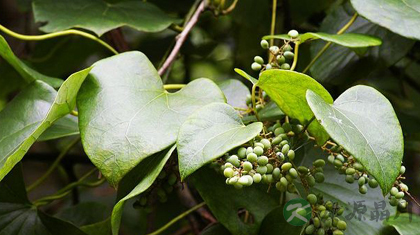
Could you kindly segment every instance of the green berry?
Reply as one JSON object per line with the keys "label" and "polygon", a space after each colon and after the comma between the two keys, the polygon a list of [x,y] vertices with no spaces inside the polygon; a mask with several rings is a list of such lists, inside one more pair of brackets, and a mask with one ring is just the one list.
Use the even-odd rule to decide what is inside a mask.
{"label": "green berry", "polygon": [[279,181],[284,187],[287,187],[288,185],[288,181],[285,177],[281,177]]}
{"label": "green berry", "polygon": [[356,171],[354,168],[347,168],[346,171],[346,175],[352,175],[357,172]]}
{"label": "green berry", "polygon": [[285,158],[284,154],[281,152],[277,152],[276,155],[279,159],[283,161]]}
{"label": "green berry", "polygon": [[319,228],[321,229],[318,229],[317,234],[318,235],[325,235],[325,230],[323,228]]}
{"label": "green berry", "polygon": [[307,182],[310,187],[313,187],[314,186],[316,181],[314,177],[311,175],[310,174],[307,178]]}
{"label": "green berry", "polygon": [[340,154],[339,154],[335,157],[342,162],[345,162],[345,158]]}
{"label": "green berry", "polygon": [[284,45],[284,49],[283,47],[284,51],[291,51],[292,49],[291,45],[289,44]]}
{"label": "green berry", "polygon": [[265,177],[265,182],[268,183],[272,183],[274,180],[272,174],[267,174],[263,176],[266,176],[262,179],[264,180]]}
{"label": "green berry", "polygon": [[246,151],[246,155],[251,154],[249,153],[253,153],[253,148],[252,147],[248,147]]}
{"label": "green berry", "polygon": [[335,156],[333,155],[329,155],[328,158],[328,162],[331,162],[329,163],[334,164],[335,158]]}
{"label": "green berry", "polygon": [[359,192],[362,194],[366,194],[368,189],[367,189],[366,185],[363,185],[359,187]]}
{"label": "green berry", "polygon": [[273,173],[272,171],[273,176],[275,179],[279,179],[280,177],[281,172],[280,168],[276,167],[275,169],[274,167]]}
{"label": "green berry", "polygon": [[257,161],[259,165],[264,166],[268,164],[268,158],[266,156],[263,156],[259,157]]}
{"label": "green berry", "polygon": [[286,63],[283,63],[280,67],[281,69],[286,70],[290,70],[291,68],[290,64]]}
{"label": "green berry", "polygon": [[243,158],[245,158],[247,154],[246,153],[246,148],[242,147],[240,148],[239,148],[237,153],[238,157],[242,159]]}
{"label": "green berry", "polygon": [[337,215],[340,216],[343,214],[345,209],[344,208],[340,208],[337,212]]}
{"label": "green berry", "polygon": [[275,186],[276,186],[277,190],[279,190],[281,192],[285,192],[287,190],[287,186],[282,185],[280,182],[277,182]]}
{"label": "green berry", "polygon": [[281,147],[282,145],[282,147],[290,142],[287,140],[282,140],[280,144]]}
{"label": "green berry", "polygon": [[337,224],[337,228],[343,231],[346,230],[347,226],[346,222],[341,220],[341,222],[340,220]]}
{"label": "green berry", "polygon": [[335,228],[340,220],[338,217],[334,217],[333,220],[333,226],[335,226]]}
{"label": "green berry", "polygon": [[169,185],[173,185],[175,184],[177,180],[177,176],[173,173],[171,174],[170,174],[167,181]]}
{"label": "green berry", "polygon": [[253,166],[251,162],[245,161],[242,166],[244,170],[248,172],[252,170],[253,168]]}
{"label": "green berry", "polygon": [[264,106],[260,104],[257,104],[256,107],[257,112],[258,111],[262,110]]}
{"label": "green berry", "polygon": [[265,149],[267,149],[271,148],[271,142],[267,139],[262,139],[260,142],[263,144]]}
{"label": "green berry", "polygon": [[257,173],[253,175],[253,181],[256,183],[260,183],[262,178],[261,174],[259,173]]}
{"label": "green berry", "polygon": [[230,178],[233,177],[234,174],[234,170],[231,168],[226,168],[223,173],[226,178]]}
{"label": "green berry", "polygon": [[358,180],[358,185],[361,186],[365,184],[366,182],[366,178],[362,176],[362,178],[361,176]]}
{"label": "green berry", "polygon": [[328,229],[329,228],[332,226],[332,218],[327,218],[324,223],[324,227]]}
{"label": "green berry", "polygon": [[287,133],[291,131],[292,131],[292,127],[290,123],[285,122],[284,124],[283,122],[282,128],[284,129],[285,133]]}
{"label": "green berry", "polygon": [[293,178],[290,174],[286,174],[285,177],[286,178],[288,182],[293,182]]}
{"label": "green berry", "polygon": [[259,64],[263,64],[264,63],[264,59],[263,58],[259,56],[255,56],[254,59],[255,62]]}
{"label": "green berry", "polygon": [[271,64],[267,64],[265,68],[267,70],[268,70],[272,69],[272,65]]}
{"label": "green berry", "polygon": [[308,234],[309,235],[314,233],[315,229],[314,225],[310,225],[306,227],[305,230],[305,234]]}
{"label": "green berry", "polygon": [[272,173],[274,169],[274,166],[272,164],[268,164],[266,165],[267,169],[267,173]]}
{"label": "green berry", "polygon": [[294,53],[290,51],[286,51],[285,50],[284,55],[285,58],[290,60],[294,58]]}
{"label": "green berry", "polygon": [[335,159],[334,162],[334,166],[337,167],[341,167],[343,165],[342,161],[341,161],[337,159]]}
{"label": "green berry", "polygon": [[346,175],[345,180],[347,183],[354,183],[355,180],[353,175]]}
{"label": "green berry", "polygon": [[400,187],[402,191],[407,192],[409,188],[408,187],[406,184],[402,183],[400,183],[399,186]]}
{"label": "green berry", "polygon": [[354,168],[359,171],[363,171],[364,169],[363,165],[357,162],[356,161],[353,165]]}
{"label": "green berry", "polygon": [[265,166],[259,166],[256,168],[256,172],[262,174],[266,174],[267,172],[267,167]]}
{"label": "green berry", "polygon": [[303,166],[299,166],[297,169],[299,173],[303,174],[307,174],[309,170],[307,167]]}
{"label": "green berry", "polygon": [[233,168],[233,165],[230,163],[228,162],[224,164],[224,168]]}
{"label": "green berry", "polygon": [[317,183],[321,183],[324,182],[325,178],[323,173],[319,172],[318,172],[316,173],[315,173],[314,177]]}
{"label": "green berry", "polygon": [[398,195],[396,194],[400,191],[395,187],[392,187],[390,191],[390,194],[393,196]]}
{"label": "green berry", "polygon": [[288,158],[292,161],[293,161],[295,157],[295,153],[294,150],[289,150],[287,153]]}
{"label": "green berry", "polygon": [[279,136],[277,136],[272,140],[272,144],[276,145],[280,144],[280,143],[282,140],[283,139]]}
{"label": "green berry", "polygon": [[400,170],[400,174],[404,174],[406,171],[406,167],[405,166],[401,166]]}
{"label": "green berry", "polygon": [[263,154],[264,152],[263,148],[259,146],[258,146],[254,148],[254,153],[259,156]]}
{"label": "green berry", "polygon": [[395,207],[396,206],[397,206],[399,201],[394,197],[391,197],[390,202],[389,200],[390,205]]}
{"label": "green berry", "polygon": [[288,151],[290,150],[290,146],[287,144],[285,144],[282,148],[281,152],[285,155],[287,155]]}
{"label": "green berry", "polygon": [[261,64],[255,62],[251,64],[251,69],[255,71],[257,71],[261,70],[262,67]]}
{"label": "green berry", "polygon": [[287,171],[291,169],[292,168],[292,164],[288,162],[286,163],[284,163],[281,167],[281,168],[283,171]]}
{"label": "green berry", "polygon": [[325,165],[325,161],[322,159],[317,159],[317,160],[313,162],[313,165],[316,167],[324,167]]}
{"label": "green berry", "polygon": [[317,199],[316,195],[312,194],[310,194],[307,196],[307,200],[311,205],[315,205],[316,204],[318,199]]}
{"label": "green berry", "polygon": [[248,178],[245,176],[241,176],[238,181],[238,183],[242,185],[243,186],[247,186],[249,183]]}
{"label": "green berry", "polygon": [[296,38],[300,35],[299,34],[297,30],[290,30],[288,33],[288,35],[292,38]]}
{"label": "green berry", "polygon": [[340,230],[335,230],[333,233],[333,235],[344,235],[344,233]]}
{"label": "green berry", "polygon": [[257,141],[254,145],[254,149],[256,147],[260,147],[264,149],[264,145],[262,143],[258,142]]}
{"label": "green berry", "polygon": [[260,43],[261,47],[264,49],[268,49],[269,48],[269,44],[268,41],[264,40],[263,39]]}
{"label": "green berry", "polygon": [[243,187],[243,185],[238,182],[237,182],[234,184],[232,185],[237,189],[242,189]]}
{"label": "green berry", "polygon": [[280,48],[277,46],[271,46],[269,49],[271,53],[275,55],[279,53],[280,52]]}
{"label": "green berry", "polygon": [[279,56],[278,54],[277,59],[278,64],[282,65],[281,64],[285,63],[286,60],[284,56],[280,55]]}
{"label": "green berry", "polygon": [[376,188],[378,186],[378,182],[374,179],[373,178],[369,180],[368,185],[372,188]]}
{"label": "green berry", "polygon": [[292,177],[295,179],[298,177],[298,174],[295,168],[291,168],[289,171],[289,173],[291,176]]}
{"label": "green berry", "polygon": [[279,127],[275,129],[274,134],[277,136],[281,135],[279,134],[284,134],[285,132],[285,130],[281,127]]}
{"label": "green berry", "polygon": [[407,205],[407,201],[403,200],[400,200],[398,204],[398,208],[404,210],[402,209],[406,209]]}
{"label": "green berry", "polygon": [[287,191],[290,193],[295,193],[296,192],[296,188],[294,184],[289,184],[287,187]]}
{"label": "green berry", "polygon": [[331,201],[327,201],[325,204],[326,208],[331,211],[333,207],[333,203]]}
{"label": "green berry", "polygon": [[405,196],[404,192],[398,192],[395,196],[396,199],[401,199]]}
{"label": "green berry", "polygon": [[256,162],[258,158],[258,157],[255,153],[251,153],[247,155],[247,160],[250,162]]}
{"label": "green berry", "polygon": [[313,223],[316,228],[319,228],[321,224],[319,219],[320,218],[316,217],[312,219]]}

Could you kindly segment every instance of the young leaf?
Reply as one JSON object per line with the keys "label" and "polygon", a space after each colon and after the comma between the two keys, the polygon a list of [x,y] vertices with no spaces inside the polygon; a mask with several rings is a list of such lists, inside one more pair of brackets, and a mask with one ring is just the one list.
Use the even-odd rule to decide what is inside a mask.
{"label": "young leaf", "polygon": [[162,170],[171,155],[175,149],[175,145],[168,150],[163,151],[147,158],[140,164],[124,177],[119,186],[118,193],[118,197],[119,201],[114,207],[111,218],[112,233],[115,235],[118,235],[122,216],[123,208],[126,201],[140,194],[145,191],[151,186]]}
{"label": "young leaf", "polygon": [[248,96],[252,95],[251,94],[247,86],[244,85],[241,81],[234,79],[230,79],[224,81],[219,84],[218,84],[225,96],[228,104],[234,107],[243,108],[247,108],[246,101]]}
{"label": "young leaf", "polygon": [[24,78],[27,83],[30,83],[36,80],[40,80],[45,82],[55,88],[59,88],[60,86],[63,82],[63,80],[56,78],[50,77],[42,74],[34,70],[28,66],[23,62],[17,58],[7,43],[3,36],[0,35],[0,56],[4,58],[10,65],[14,67],[17,72]]}
{"label": "young leaf", "polygon": [[176,140],[179,128],[189,115],[202,106],[215,102],[225,102],[224,96],[220,89],[211,81],[207,79],[198,79],[193,81],[176,93],[169,93],[164,90],[162,82],[156,70],[146,56],[139,52],[127,52],[97,62],[82,87],[78,95],[79,123],[82,141],[85,151],[91,160],[100,170],[112,186],[116,186],[122,177],[148,156],[161,151],[174,144]]}
{"label": "young leaf", "polygon": [[258,122],[245,126],[235,109],[226,104],[220,103],[215,103],[206,106],[198,110],[190,116],[189,116],[180,129],[177,141],[177,145],[179,168],[180,175],[182,180],[206,164],[219,157],[234,148],[251,140],[261,132],[263,126],[262,123]]}
{"label": "young leaf", "polygon": [[[332,103],[333,99],[327,90],[319,83],[310,77],[304,74],[292,71],[272,69],[274,70],[269,70],[262,73],[258,82],[257,85],[262,88],[279,107],[284,113],[292,118],[296,118],[303,124],[307,124],[314,116],[306,101],[305,95],[308,89],[315,91],[319,95],[328,103]],[[319,144],[322,144],[329,138],[324,129],[316,121],[312,121],[308,128],[309,132],[316,138]]]}
{"label": "young leaf", "polygon": [[[309,40],[315,40],[320,39],[324,41],[331,42],[345,47],[352,48],[361,48],[381,45],[382,41],[379,38],[367,35],[354,33],[347,33],[338,35],[336,34],[332,34],[321,32],[309,32],[299,36],[300,42],[303,43]],[[275,35],[271,36],[266,36],[262,38],[269,39],[273,38],[278,39],[290,39],[289,35]]]}
{"label": "young leaf", "polygon": [[415,0],[372,0],[368,1],[360,0],[351,0],[352,5],[360,15],[377,24],[405,37],[420,40],[420,29],[415,26],[420,24],[420,2]]}
{"label": "young leaf", "polygon": [[64,0],[35,0],[33,4],[34,15],[36,22],[48,22],[40,29],[46,32],[55,32],[75,27],[82,28],[93,31],[99,36],[113,29],[123,26],[128,26],[140,31],[151,32],[156,32],[164,30],[177,20],[167,15],[161,10],[154,5],[148,2],[138,1],[125,1],[114,3],[108,3],[102,0],[74,0],[70,1]]}
{"label": "young leaf", "polygon": [[416,235],[419,233],[420,223],[420,216],[413,214],[403,213],[405,214],[400,214],[396,216],[384,221],[384,224],[387,225],[394,227],[398,232],[401,235]]}
{"label": "young leaf", "polygon": [[31,146],[45,130],[51,126],[53,122],[69,113],[75,108],[76,96],[80,87],[90,70],[89,68],[73,74],[66,80],[57,93],[50,85],[38,80],[33,82],[14,98],[0,113],[0,136],[2,137],[0,140],[0,182],[7,174],[24,156]]}
{"label": "young leaf", "polygon": [[[191,176],[194,185],[203,199],[207,204],[211,211],[219,222],[234,235],[257,234],[260,229],[262,221],[270,211],[278,205],[279,194],[274,190],[267,194],[267,187],[255,185],[238,190],[231,185],[226,185],[224,177],[208,167],[203,167]],[[253,223],[245,223],[243,220],[243,214],[238,215],[238,211],[244,213],[245,209],[249,214],[249,218],[253,218]]]}
{"label": "young leaf", "polygon": [[236,68],[235,67],[234,71],[244,78],[251,82],[252,84],[256,84],[258,81],[259,80],[255,78],[248,74],[244,71],[240,69]]}
{"label": "young leaf", "polygon": [[307,91],[307,99],[308,103],[318,120],[332,138],[354,156],[378,182],[384,195],[388,193],[399,174],[404,149],[402,131],[399,123],[391,104],[384,96],[374,89],[370,87],[360,85],[351,88],[344,92],[332,105],[327,103],[318,95],[311,91]]}

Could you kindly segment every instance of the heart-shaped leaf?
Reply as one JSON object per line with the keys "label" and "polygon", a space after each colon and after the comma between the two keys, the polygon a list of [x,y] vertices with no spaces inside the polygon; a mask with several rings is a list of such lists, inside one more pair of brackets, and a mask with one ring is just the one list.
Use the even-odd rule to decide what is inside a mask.
{"label": "heart-shaped leaf", "polygon": [[69,113],[75,108],[76,96],[80,87],[90,70],[89,68],[73,74],[63,83],[63,84],[57,93],[51,86],[39,80],[35,81],[29,85],[8,104],[5,109],[0,112],[0,172],[0,182],[4,177],[23,157],[31,146],[45,130],[51,126],[53,122]]}
{"label": "heart-shaped leaf", "polygon": [[[382,41],[379,38],[367,35],[354,33],[339,34],[332,34],[321,32],[309,32],[299,36],[300,42],[303,43],[309,40],[315,40],[319,39],[337,44],[345,47],[352,48],[361,48],[381,45]],[[287,35],[275,35],[271,36],[265,36],[264,39],[272,39],[270,38],[279,39],[284,39],[288,40],[291,38]]]}
{"label": "heart-shaped leaf", "polygon": [[243,108],[247,108],[246,101],[247,99],[251,94],[247,86],[244,85],[241,81],[234,79],[229,79],[218,84],[225,96],[228,104],[234,107]]}
{"label": "heart-shaped leaf", "polygon": [[180,175],[182,180],[206,164],[219,157],[234,148],[251,140],[261,132],[263,127],[262,123],[258,122],[245,126],[235,109],[226,104],[220,103],[215,103],[206,106],[198,110],[190,116],[189,116],[180,129],[177,141],[177,145],[179,168]]}
{"label": "heart-shaped leaf", "polygon": [[388,193],[399,173],[404,149],[402,131],[395,113],[392,106],[386,98],[375,89],[367,86],[355,86],[344,92],[332,105],[327,103],[318,95],[311,91],[307,91],[307,97],[308,103],[318,120],[332,138],[354,156],[378,182],[384,195]]}
{"label": "heart-shaped leaf", "polygon": [[42,74],[34,70],[28,66],[18,58],[15,55],[7,43],[3,36],[0,35],[0,56],[4,58],[10,65],[14,67],[17,72],[24,78],[27,83],[30,83],[36,80],[40,80],[45,82],[52,86],[52,87],[57,88],[63,83],[63,80],[56,78],[50,77]]}
{"label": "heart-shaped leaf", "polygon": [[[315,80],[304,74],[292,71],[274,69],[265,71],[261,75],[257,85],[265,91],[270,97],[280,108],[289,117],[298,119],[303,124],[307,124],[314,116],[306,101],[306,92],[308,89],[312,90],[322,97],[323,100],[328,103],[332,103],[333,99],[327,90]],[[323,144],[328,138],[328,136],[318,122],[314,121],[309,125],[308,130],[316,139],[319,144]]]}
{"label": "heart-shaped leaf", "polygon": [[175,145],[168,150],[161,152],[147,158],[140,164],[127,174],[123,179],[120,184],[118,191],[118,195],[119,201],[114,207],[111,219],[112,231],[114,235],[118,234],[123,211],[123,208],[126,201],[140,194],[148,189],[153,183],[156,179],[168,160],[171,155],[174,151],[176,146]]}
{"label": "heart-shaped leaf", "polygon": [[401,235],[416,235],[419,233],[420,223],[420,216],[413,214],[403,213],[405,214],[400,214],[390,218],[389,220],[384,221],[384,224],[387,225],[394,227],[398,232]]}
{"label": "heart-shaped leaf", "polygon": [[368,1],[360,0],[350,0],[353,6],[359,14],[371,21],[403,36],[420,40],[420,29],[416,26],[420,24],[420,2],[416,0],[372,0]]}
{"label": "heart-shaped leaf", "polygon": [[99,36],[110,30],[123,26],[128,26],[141,31],[150,32],[157,32],[165,29],[177,20],[167,15],[154,5],[148,2],[138,1],[122,1],[115,3],[111,3],[101,0],[74,0],[70,1],[64,0],[37,0],[33,2],[34,17],[37,22],[48,22],[40,29],[46,32],[55,32],[75,27],[82,28],[93,31]]}
{"label": "heart-shaped leaf", "polygon": [[176,93],[169,93],[164,90],[162,82],[156,70],[146,56],[139,52],[127,52],[97,62],[82,87],[78,95],[79,123],[82,141],[85,151],[91,160],[100,170],[112,186],[116,186],[122,177],[148,156],[161,151],[174,144],[176,140],[179,128],[186,118],[197,109],[213,102],[225,102],[224,96],[220,89],[211,81],[207,79],[198,79],[193,81]]}

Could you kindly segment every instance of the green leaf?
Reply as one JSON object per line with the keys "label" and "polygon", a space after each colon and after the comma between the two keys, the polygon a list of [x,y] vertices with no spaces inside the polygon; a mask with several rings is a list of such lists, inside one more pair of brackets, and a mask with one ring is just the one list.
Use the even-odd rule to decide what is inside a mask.
{"label": "green leaf", "polygon": [[361,85],[350,88],[342,94],[335,101],[333,105],[327,103],[318,95],[311,91],[307,91],[307,97],[308,103],[318,120],[332,138],[354,156],[378,182],[384,195],[388,193],[399,174],[404,149],[402,131],[399,123],[391,104],[383,95],[373,88]]}
{"label": "green leaf", "polygon": [[241,81],[234,79],[228,79],[218,84],[225,96],[228,104],[234,107],[243,108],[247,108],[246,101],[248,96],[252,95],[251,94],[247,86],[244,85]]}
{"label": "green leaf", "polygon": [[57,88],[63,83],[63,80],[56,78],[50,77],[39,73],[28,66],[23,62],[17,58],[9,46],[7,42],[4,38],[4,37],[0,35],[0,56],[4,58],[10,65],[14,67],[17,72],[24,78],[27,83],[30,83],[36,80],[40,80],[45,82],[52,86],[52,87]]}
{"label": "green leaf", "polygon": [[377,24],[405,37],[420,40],[420,29],[415,26],[420,24],[420,2],[415,0],[373,0],[369,1],[359,0],[351,0],[352,5],[360,15]]}
{"label": "green leaf", "polygon": [[33,2],[34,17],[36,22],[46,22],[48,23],[40,28],[44,32],[56,32],[75,27],[82,28],[93,31],[99,36],[113,29],[123,26],[128,26],[140,31],[151,32],[156,32],[164,30],[177,20],[167,15],[153,4],[141,1],[124,1],[116,3],[108,3],[102,0],[74,0],[70,1],[64,0],[37,0]]}
{"label": "green leaf", "polygon": [[384,224],[387,225],[394,227],[398,232],[401,235],[416,235],[419,233],[420,223],[420,216],[413,214],[403,213],[405,214],[400,214],[393,217],[388,220],[384,221]]}
{"label": "green leaf", "polygon": [[[379,38],[367,35],[354,33],[347,33],[338,35],[336,34],[332,34],[320,32],[309,32],[299,36],[300,42],[303,43],[309,40],[315,40],[320,39],[324,41],[331,42],[345,47],[352,48],[361,48],[381,45],[382,41]],[[275,35],[271,36],[265,36],[264,39],[272,39],[270,38],[279,39],[283,39],[288,40],[291,38],[287,35]]]}
{"label": "green leaf", "polygon": [[[195,187],[203,199],[207,204],[211,211],[218,221],[234,235],[239,235],[250,234],[248,235],[258,234],[262,221],[270,211],[278,205],[279,194],[274,190],[267,194],[267,186],[252,185],[252,187],[245,187],[241,189],[237,189],[230,185],[226,185],[225,178],[214,170],[207,167],[203,167],[191,176],[192,181]],[[249,212],[249,218],[253,218],[253,223],[244,223],[243,218],[245,209]],[[242,214],[238,216],[238,212],[242,212]]]}
{"label": "green leaf", "polygon": [[27,198],[26,192],[20,165],[17,165],[0,183],[0,234],[5,234],[46,235],[55,235],[59,234],[66,235],[86,235],[80,229],[69,223],[50,216],[39,210],[31,204]]}
{"label": "green leaf", "polygon": [[109,219],[103,221],[81,227],[80,229],[88,235],[111,235],[112,233],[110,218],[107,218]]}
{"label": "green leaf", "polygon": [[[275,121],[283,118],[285,115],[275,102],[271,101],[270,100],[258,113],[258,114],[260,121]],[[250,115],[248,116],[244,116],[242,119],[245,124],[258,121],[254,115]]]}
{"label": "green leaf", "polygon": [[236,68],[235,67],[234,71],[244,78],[251,82],[252,84],[256,84],[258,81],[259,80],[251,76],[244,71],[240,69]]}
{"label": "green leaf", "polygon": [[261,132],[263,127],[262,123],[258,122],[245,126],[235,109],[226,104],[220,103],[214,103],[206,106],[198,110],[190,116],[187,119],[181,127],[179,131],[177,142],[178,159],[180,176],[182,180],[206,164],[221,156],[230,150],[251,140]]}
{"label": "green leaf", "polygon": [[174,145],[168,150],[163,151],[155,154],[147,158],[140,164],[126,175],[122,180],[119,186],[117,199],[118,198],[119,202],[114,206],[112,213],[111,221],[112,227],[112,231],[114,235],[118,234],[122,216],[123,210],[124,205],[126,201],[140,194],[148,189],[153,183],[159,174],[174,151],[176,146]]}
{"label": "green leaf", "polygon": [[304,227],[298,228],[300,227],[293,226],[286,221],[283,214],[283,206],[279,206],[275,208],[264,218],[264,219],[261,225],[261,228],[259,234],[264,235],[264,234],[277,235],[281,235],[285,234],[290,235],[300,235],[303,228]]}
{"label": "green leaf", "polygon": [[75,108],[76,96],[79,89],[91,68],[72,74],[62,85],[57,93],[50,85],[38,80],[29,85],[6,106],[0,113],[0,126],[5,127],[0,129],[0,182],[7,174],[23,157],[31,146],[46,129],[50,127],[53,122],[69,113]]}
{"label": "green leaf", "polygon": [[[339,175],[338,172],[331,164],[327,163],[324,169],[325,182],[317,184],[312,188],[311,193],[319,193],[323,195],[325,201],[330,200],[333,202],[337,202],[346,209],[340,219],[345,220],[347,224],[346,235],[384,235],[383,231],[387,228],[382,224],[386,217],[382,218],[379,216],[389,213],[390,217],[394,215],[396,211],[395,207],[390,206],[388,199],[383,197],[379,188],[373,189],[369,188],[367,194],[364,195],[359,193],[357,182],[350,184],[346,183],[344,175]],[[327,159],[327,153],[316,147],[308,146],[303,149],[305,149],[304,158],[300,164],[311,168],[313,161],[320,158]],[[359,214],[354,210],[359,208]],[[300,189],[299,184],[296,184],[298,189]],[[305,195],[304,191],[300,194]],[[356,206],[360,204],[360,208]],[[384,204],[384,208],[380,207]],[[359,221],[359,215],[361,216]],[[376,205],[378,209],[375,208]]]}
{"label": "green leaf", "polygon": [[116,186],[122,177],[148,156],[161,151],[174,144],[176,140],[179,128],[186,118],[197,109],[213,102],[225,102],[224,96],[220,89],[211,81],[207,79],[196,79],[176,93],[169,93],[163,89],[163,84],[156,70],[146,56],[139,52],[127,52],[100,61],[96,63],[82,87],[78,96],[79,124],[83,146],[85,151],[91,160],[100,170],[112,186]]}
{"label": "green leaf", "polygon": [[[355,33],[364,34],[376,37],[382,39],[382,44],[377,47],[365,48],[369,50],[362,54],[357,54],[355,48],[351,49],[334,44],[329,47],[313,65],[310,70],[312,77],[324,84],[327,83],[335,85],[344,84],[351,84],[358,79],[364,79],[371,74],[373,70],[383,70],[383,66],[390,66],[394,64],[410,51],[415,41],[404,38],[368,21],[362,17],[358,17],[351,27],[345,32],[350,33]],[[321,24],[320,31],[333,34],[349,21],[354,13],[352,9],[347,9],[347,4],[339,7],[328,15]],[[318,40],[311,43],[311,53],[313,59],[326,43],[325,42]]]}
{"label": "green leaf", "polygon": [[64,209],[57,214],[56,215],[57,218],[68,221],[75,225],[80,226],[84,226],[101,222],[107,219],[110,211],[107,205],[97,202],[92,201],[88,202],[83,202],[73,206]]}
{"label": "green leaf", "polygon": [[[327,90],[315,80],[304,74],[292,71],[274,69],[272,70],[264,71],[261,75],[257,85],[263,89],[285,114],[292,118],[296,118],[304,125],[308,123],[314,116],[306,101],[306,91],[309,89],[314,91],[324,99],[328,103],[332,103],[333,99]],[[308,130],[317,140],[318,144],[323,144],[328,138],[328,136],[321,126],[315,120],[309,125]]]}
{"label": "green leaf", "polygon": [[71,136],[77,135],[79,134],[78,121],[77,117],[70,115],[66,115],[55,122],[45,131],[42,134],[37,140],[38,141],[44,141],[56,139]]}
{"label": "green leaf", "polygon": [[227,229],[222,225],[220,223],[216,223],[216,224],[211,225],[203,230],[200,234],[201,235],[231,235]]}

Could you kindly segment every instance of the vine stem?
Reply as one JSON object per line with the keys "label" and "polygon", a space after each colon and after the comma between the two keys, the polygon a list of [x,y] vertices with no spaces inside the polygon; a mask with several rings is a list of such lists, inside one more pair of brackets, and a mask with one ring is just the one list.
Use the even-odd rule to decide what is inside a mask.
{"label": "vine stem", "polygon": [[174,47],[164,63],[163,63],[162,67],[158,70],[159,75],[162,76],[172,64],[175,60],[180,50],[188,35],[197,22],[199,17],[206,7],[206,0],[203,0],[198,6],[195,12],[192,16],[191,18],[185,26],[183,31],[176,37],[176,42]]}
{"label": "vine stem", "polygon": [[0,23],[0,31],[2,31],[12,37],[23,40],[30,41],[37,41],[49,39],[62,36],[71,35],[78,35],[95,41],[99,43],[115,54],[119,54],[116,50],[104,41],[97,37],[93,35],[79,30],[75,30],[73,29],[56,32],[42,35],[25,35],[14,32],[8,29],[2,25]]}
{"label": "vine stem", "polygon": [[[273,36],[275,34],[276,18],[277,4],[277,0],[273,0],[272,3],[272,15],[271,24],[270,35]],[[274,41],[274,38],[271,38],[270,41],[270,45],[273,45]],[[269,54],[269,59],[270,61],[273,57],[273,56],[270,52]]]}
{"label": "vine stem", "polygon": [[45,173],[44,175],[43,175],[26,189],[27,192],[30,192],[44,182],[57,167],[61,161],[66,155],[80,140],[80,138],[76,138],[76,139],[69,143],[61,152],[49,168]]}
{"label": "vine stem", "polygon": [[256,108],[255,93],[257,85],[258,84],[253,84],[252,89],[251,98],[252,100],[253,110],[258,121],[259,121],[259,118],[258,113]]}
{"label": "vine stem", "polygon": [[292,71],[294,71],[297,65],[298,57],[299,47],[300,43],[298,40],[295,44],[295,53],[292,65],[290,69]]}
{"label": "vine stem", "polygon": [[165,91],[166,90],[181,89],[187,85],[185,84],[165,84],[164,87]]}
{"label": "vine stem", "polygon": [[203,203],[198,204],[190,209],[186,211],[179,215],[163,226],[157,230],[153,232],[148,234],[149,235],[157,235],[161,233],[171,226],[172,225],[185,217],[191,213],[205,205],[207,204],[205,202],[201,202]]}
{"label": "vine stem", "polygon": [[[306,73],[313,65],[326,50],[331,46],[332,42],[328,42],[317,54],[303,71],[302,73]],[[358,16],[358,15],[357,11],[352,17],[349,22],[340,29],[337,33],[337,35],[342,34],[346,31],[347,31],[350,26],[354,23]]]}

